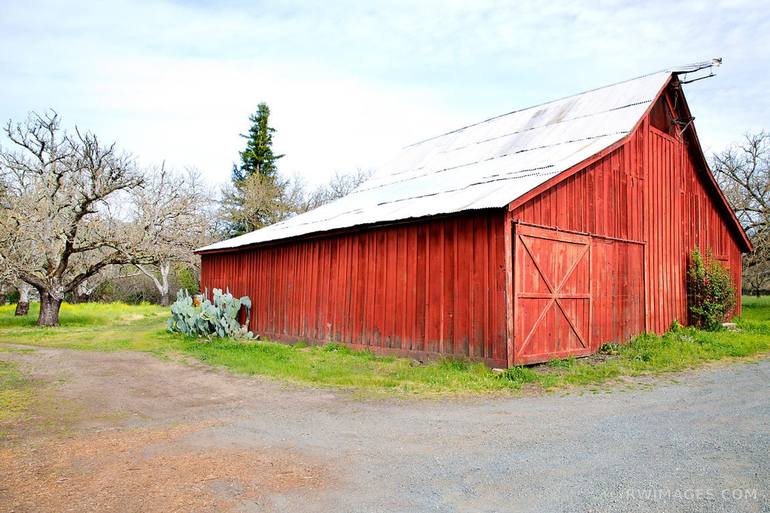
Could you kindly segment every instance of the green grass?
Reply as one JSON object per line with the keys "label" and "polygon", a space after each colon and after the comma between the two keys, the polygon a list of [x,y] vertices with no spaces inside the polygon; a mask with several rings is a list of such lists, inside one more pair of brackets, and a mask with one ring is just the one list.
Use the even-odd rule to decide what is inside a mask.
{"label": "green grass", "polygon": [[21,344],[49,347],[56,347],[83,350],[113,351],[122,349],[144,351],[165,352],[179,343],[179,338],[165,332],[164,328],[168,313],[168,309],[149,304],[131,305],[120,303],[92,303],[75,305],[64,303],[61,308],[60,319],[61,326],[52,328],[42,328],[35,325],[39,309],[39,303],[31,303],[29,316],[14,317],[14,305],[0,306],[0,343]]}
{"label": "green grass", "polygon": [[0,427],[5,422],[14,420],[25,412],[31,403],[34,397],[34,391],[29,380],[23,376],[15,364],[8,362],[0,361]]}
{"label": "green grass", "polygon": [[57,328],[39,328],[34,325],[37,309],[33,304],[29,318],[14,318],[12,306],[0,307],[0,343],[105,351],[122,350],[146,351],[161,355],[188,355],[208,364],[243,374],[263,376],[303,384],[423,395],[510,392],[526,386],[538,389],[552,389],[573,386],[591,387],[627,376],[641,376],[682,370],[718,360],[749,357],[770,351],[770,298],[744,298],[744,316],[737,321],[741,331],[711,333],[685,328],[657,336],[644,334],[626,345],[608,345],[603,354],[587,359],[570,358],[532,367],[518,367],[496,374],[483,365],[450,358],[421,365],[410,359],[377,356],[367,351],[353,351],[342,345],[310,346],[301,342],[292,346],[264,341],[244,342],[226,340],[202,341],[165,333],[166,309],[151,305],[99,304],[63,305],[61,317],[62,326]]}

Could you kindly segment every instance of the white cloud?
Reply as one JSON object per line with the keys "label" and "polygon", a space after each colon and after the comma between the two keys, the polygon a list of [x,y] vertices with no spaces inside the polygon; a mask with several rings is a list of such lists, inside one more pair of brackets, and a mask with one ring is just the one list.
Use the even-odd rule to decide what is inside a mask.
{"label": "white cloud", "polygon": [[707,147],[717,149],[750,129],[764,128],[770,113],[766,92],[770,81],[765,71],[770,60],[770,9],[754,3],[713,3],[547,2],[356,2],[348,0],[318,4],[306,2],[203,4],[139,2],[100,3],[97,7],[76,2],[7,3],[0,6],[0,118],[21,118],[28,110],[55,107],[69,120],[118,141],[148,163],[165,159],[174,166],[196,165],[214,182],[224,181],[242,143],[237,134],[247,129],[247,117],[261,100],[272,106],[276,149],[287,154],[280,167],[287,173],[301,172],[311,182],[321,182],[334,171],[373,166],[402,145],[485,117],[672,65],[723,55],[726,62],[718,77],[686,88],[701,138]]}
{"label": "white cloud", "polygon": [[302,174],[312,182],[321,182],[334,170],[347,170],[374,165],[399,147],[457,122],[441,110],[427,94],[381,87],[359,80],[325,76],[318,70],[306,68],[303,76],[292,75],[290,71],[263,65],[256,69],[251,69],[246,61],[219,62],[198,60],[188,62],[145,59],[139,61],[125,61],[100,67],[100,75],[87,94],[103,111],[113,113],[110,125],[117,126],[122,142],[132,148],[145,148],[142,157],[154,160],[175,156],[174,161],[195,164],[213,179],[219,181],[227,180],[231,162],[244,142],[237,136],[248,129],[247,116],[256,109],[257,102],[264,100],[271,106],[273,123],[276,129],[275,151],[286,154],[280,165],[285,172]]}

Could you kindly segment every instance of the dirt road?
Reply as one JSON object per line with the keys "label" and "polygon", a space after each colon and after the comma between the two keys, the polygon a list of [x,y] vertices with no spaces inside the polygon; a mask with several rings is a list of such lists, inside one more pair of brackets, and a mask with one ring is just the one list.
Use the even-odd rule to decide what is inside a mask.
{"label": "dirt road", "polygon": [[716,511],[743,512],[770,511],[770,360],[699,370],[651,385],[594,394],[588,391],[530,397],[442,400],[360,399],[350,393],[286,386],[261,379],[235,376],[197,364],[164,361],[142,353],[117,352],[111,353],[37,349],[33,352],[0,352],[0,360],[14,361],[42,385],[30,418],[7,433],[0,449],[0,511],[30,512],[97,511],[125,512],[178,511],[407,512]]}

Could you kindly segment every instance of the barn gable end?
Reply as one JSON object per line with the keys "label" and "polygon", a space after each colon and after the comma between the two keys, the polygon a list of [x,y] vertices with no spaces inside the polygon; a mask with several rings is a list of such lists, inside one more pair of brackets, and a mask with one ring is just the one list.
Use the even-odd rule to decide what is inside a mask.
{"label": "barn gable end", "polygon": [[[673,119],[689,119],[689,114],[675,78],[653,105],[633,133],[618,146],[584,167],[566,172],[567,177],[531,198],[514,202],[509,207],[511,221],[588,234],[595,239],[595,247],[613,246],[613,258],[625,258],[626,269],[606,265],[598,251],[594,249],[592,327],[592,351],[607,342],[625,340],[640,331],[664,332],[675,320],[685,324],[688,320],[686,278],[689,254],[695,246],[710,251],[728,267],[738,290],[741,286],[741,252],[749,249],[743,234],[715,184],[707,168],[692,124],[678,126]],[[634,272],[642,272],[643,284],[633,284]],[[643,294],[642,309],[632,299],[635,294]],[[527,335],[525,328],[513,338]],[[643,265],[638,262],[640,249],[643,259]],[[678,112],[671,112],[676,103]],[[513,340],[514,346],[522,340]]]}

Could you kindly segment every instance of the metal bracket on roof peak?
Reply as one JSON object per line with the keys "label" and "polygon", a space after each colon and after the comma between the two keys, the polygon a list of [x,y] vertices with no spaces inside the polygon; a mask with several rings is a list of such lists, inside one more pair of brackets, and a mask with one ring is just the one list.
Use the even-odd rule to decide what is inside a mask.
{"label": "metal bracket on roof peak", "polygon": [[[716,74],[714,70],[722,64],[722,57],[718,58],[715,58],[708,61],[682,66],[673,71],[675,74],[684,76],[684,80],[680,80],[678,84],[686,84],[712,77]],[[707,69],[709,74],[701,76],[697,76],[693,79],[687,80],[688,75],[702,71]]]}
{"label": "metal bracket on roof peak", "polygon": [[712,72],[705,76],[703,76],[688,80],[680,81],[680,85],[687,84],[716,76],[716,74]]}

